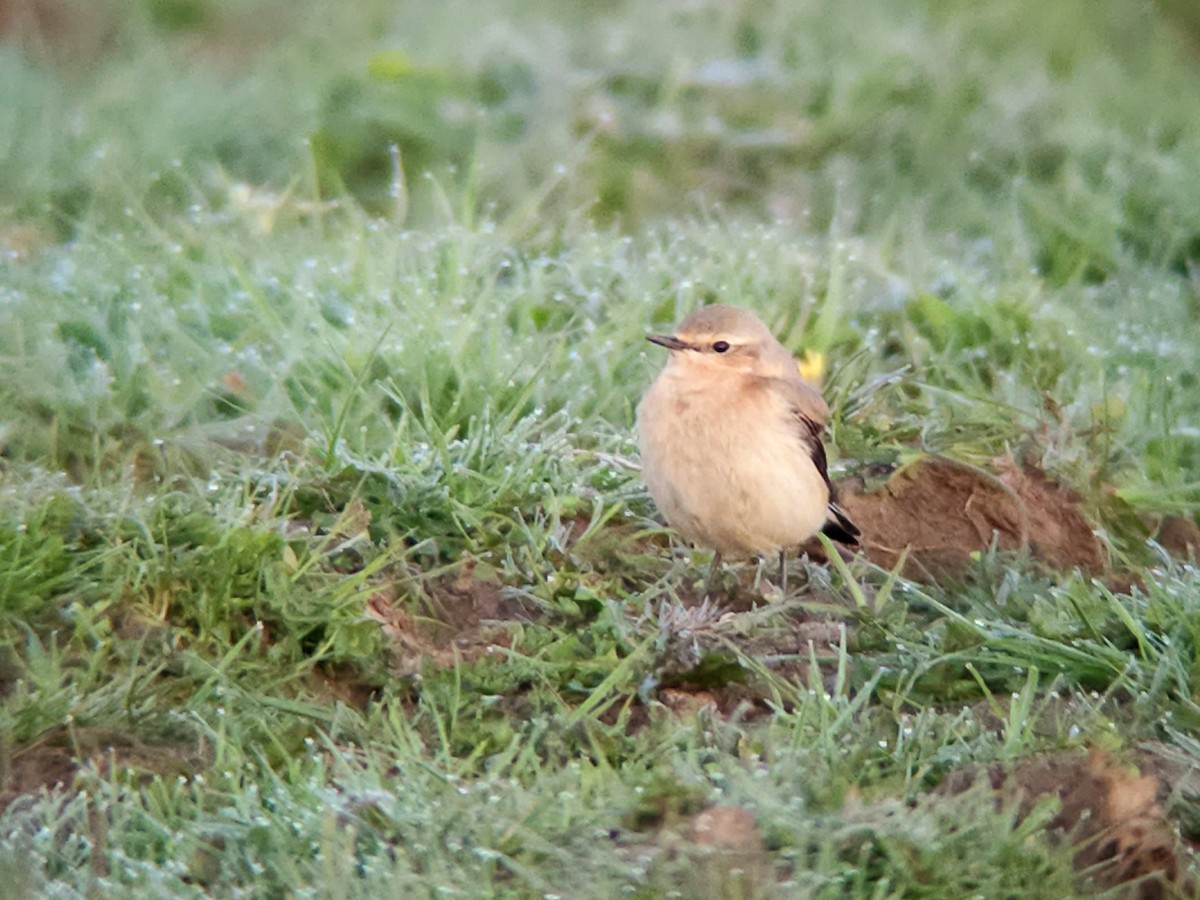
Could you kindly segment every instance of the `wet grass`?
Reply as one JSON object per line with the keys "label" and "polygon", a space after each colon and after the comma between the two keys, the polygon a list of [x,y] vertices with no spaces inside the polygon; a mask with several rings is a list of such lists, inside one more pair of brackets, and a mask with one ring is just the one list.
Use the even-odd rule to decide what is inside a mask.
{"label": "wet grass", "polygon": [[[0,867],[15,895],[78,896],[1067,896],[1088,890],[1066,849],[1045,837],[1057,798],[1030,809],[979,790],[945,791],[956,773],[1087,748],[1131,762],[1153,752],[1186,774],[1197,764],[1200,586],[1193,562],[1152,540],[1163,514],[1193,517],[1200,502],[1196,326],[1200,118],[1186,15],[1113,3],[950,5],[658,5],[500,4],[485,22],[473,5],[371,4],[337,17],[314,3],[284,18],[275,5],[123,2],[12,35],[0,53],[0,479]],[[1028,555],[983,550],[968,573],[921,585],[868,565],[803,566],[807,586],[783,603],[746,591],[728,615],[694,603],[706,560],[670,543],[640,485],[630,430],[634,406],[660,361],[641,337],[716,299],[755,308],[794,351],[824,365],[836,475],[868,481],[934,453],[978,466],[1009,453],[1075,490],[1111,561],[1106,572],[1052,572]],[[745,856],[724,856],[692,833],[696,813],[717,804],[751,811],[758,829]],[[1162,803],[1186,840],[1200,834],[1194,779],[1180,775]]]}

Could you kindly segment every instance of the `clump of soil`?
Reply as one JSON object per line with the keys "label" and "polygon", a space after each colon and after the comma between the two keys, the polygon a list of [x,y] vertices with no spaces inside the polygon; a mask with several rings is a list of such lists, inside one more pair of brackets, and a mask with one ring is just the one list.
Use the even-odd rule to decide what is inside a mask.
{"label": "clump of soil", "polygon": [[1100,572],[1106,561],[1104,549],[1082,512],[1081,498],[1037,469],[1019,465],[1009,457],[994,460],[995,473],[942,457],[932,457],[897,471],[880,491],[865,494],[861,484],[843,484],[839,502],[863,531],[864,553],[876,564],[889,569],[895,566],[906,549],[908,556],[903,574],[908,578],[928,580],[961,574],[973,565],[973,555],[987,550],[995,543],[1001,550],[1026,551],[1052,568],[1067,570],[1078,568],[1086,572]]}
{"label": "clump of soil", "polygon": [[1155,533],[1154,540],[1173,557],[1181,560],[1200,559],[1200,528],[1192,519],[1181,516],[1168,515],[1163,517]]}
{"label": "clump of soil", "polygon": [[417,581],[405,586],[407,590],[417,592],[426,615],[415,615],[398,604],[399,586],[394,585],[375,594],[367,603],[367,615],[379,622],[391,645],[392,663],[400,675],[418,675],[427,663],[437,668],[448,668],[459,662],[475,659],[498,646],[508,646],[510,638],[505,624],[528,619],[522,604],[504,596],[498,583],[477,578],[473,566],[465,566],[457,576]]}
{"label": "clump of soil", "polygon": [[[1137,882],[1132,896],[1146,900],[1173,895],[1167,890],[1192,891],[1180,859],[1180,841],[1161,804],[1164,786],[1154,774],[1141,774],[1135,767],[1123,766],[1101,751],[1089,753],[1064,753],[1027,759],[1008,769],[993,765],[985,774],[999,798],[1017,797],[1022,815],[1027,815],[1045,796],[1056,795],[1062,807],[1047,828],[1057,840],[1067,839],[1076,849],[1075,866],[1104,888]],[[976,782],[982,774],[959,771],[942,786],[945,793],[960,793]]]}
{"label": "clump of soil", "polygon": [[686,843],[681,849],[688,860],[692,895],[703,897],[763,897],[769,894],[774,881],[773,864],[766,850],[765,842],[752,813],[738,806],[719,805],[708,808],[691,818]]}
{"label": "clump of soil", "polygon": [[15,753],[6,749],[3,767],[0,771],[0,812],[5,809],[20,796],[59,786],[68,786],[73,783],[76,770],[76,763],[70,748],[54,740],[38,741],[41,746],[20,748]]}
{"label": "clump of soil", "polygon": [[150,776],[190,775],[207,767],[211,762],[205,750],[193,744],[183,745],[177,742],[154,743],[120,730],[79,727],[70,730],[61,727],[49,730],[30,743],[13,747],[0,746],[0,813],[20,797],[58,786],[69,787],[80,770],[91,764],[104,776],[115,770]]}

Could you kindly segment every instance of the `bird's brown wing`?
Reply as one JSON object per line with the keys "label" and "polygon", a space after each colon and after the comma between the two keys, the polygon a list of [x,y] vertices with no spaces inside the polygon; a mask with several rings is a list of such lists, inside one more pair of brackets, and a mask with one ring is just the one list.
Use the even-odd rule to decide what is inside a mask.
{"label": "bird's brown wing", "polygon": [[818,391],[798,377],[794,379],[772,379],[772,391],[785,402],[788,413],[796,426],[796,432],[833,497],[834,488],[828,477],[828,461],[822,438],[828,414],[828,407]]}
{"label": "bird's brown wing", "polygon": [[791,414],[797,422],[801,440],[809,454],[812,461],[829,489],[829,518],[822,530],[828,537],[848,545],[857,545],[861,532],[836,501],[836,489],[828,475],[828,461],[823,439],[828,409],[823,399],[811,386],[801,382],[797,384],[789,383],[786,389]]}
{"label": "bird's brown wing", "polygon": [[814,464],[829,489],[830,497],[833,498],[835,489],[828,476],[828,460],[822,437],[825,427],[793,407],[792,412],[800,427],[802,441]]}

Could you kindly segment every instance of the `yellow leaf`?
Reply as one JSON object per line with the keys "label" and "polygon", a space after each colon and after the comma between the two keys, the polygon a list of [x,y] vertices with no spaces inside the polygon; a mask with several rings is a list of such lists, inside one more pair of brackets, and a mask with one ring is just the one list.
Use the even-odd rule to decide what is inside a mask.
{"label": "yellow leaf", "polygon": [[822,381],[826,370],[826,358],[824,354],[816,351],[809,350],[804,353],[803,359],[798,362],[799,372],[802,378],[809,383],[818,384]]}

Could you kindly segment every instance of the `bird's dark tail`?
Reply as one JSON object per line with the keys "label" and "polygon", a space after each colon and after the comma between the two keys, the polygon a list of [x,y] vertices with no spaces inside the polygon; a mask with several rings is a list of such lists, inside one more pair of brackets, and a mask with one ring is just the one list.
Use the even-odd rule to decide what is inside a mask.
{"label": "bird's dark tail", "polygon": [[828,507],[829,519],[823,527],[822,532],[832,539],[848,546],[858,546],[861,535],[861,531],[853,522],[842,508],[836,502],[831,502]]}

